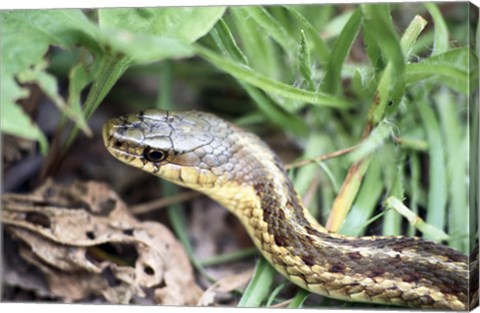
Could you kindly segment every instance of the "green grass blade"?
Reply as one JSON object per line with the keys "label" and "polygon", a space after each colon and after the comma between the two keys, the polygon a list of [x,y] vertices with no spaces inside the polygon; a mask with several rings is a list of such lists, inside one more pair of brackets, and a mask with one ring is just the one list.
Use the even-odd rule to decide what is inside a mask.
{"label": "green grass blade", "polygon": [[[269,120],[281,127],[286,127],[291,132],[297,135],[302,136],[306,135],[308,130],[304,122],[300,117],[289,112],[274,102],[273,102],[259,90],[252,86],[242,82],[240,82],[241,86],[245,89],[250,96],[256,103],[258,107],[265,115]],[[245,56],[236,43],[228,26],[224,22],[223,20],[220,20],[212,31],[212,38],[223,55],[233,60],[242,64],[247,64],[248,62]]]}
{"label": "green grass blade", "polygon": [[[412,81],[412,75],[419,75],[420,80],[437,75],[442,79],[442,82],[452,76],[452,80],[457,80],[461,81],[456,85],[465,84],[467,86],[459,91],[467,90],[468,86],[469,73],[473,72],[469,65],[475,66],[477,60],[476,58],[467,47],[460,47],[448,51],[425,59],[418,63],[407,64],[407,83],[416,83],[419,79]],[[450,85],[450,81],[446,82]],[[427,72],[424,74],[421,72]],[[463,93],[467,94],[467,92],[463,92]]]}
{"label": "green grass blade", "polygon": [[[435,98],[436,107],[439,113],[443,136],[446,144],[444,148],[445,152],[447,169],[448,200],[448,225],[449,233],[453,239],[448,244],[459,251],[466,251],[468,246],[468,230],[465,226],[468,222],[467,189],[468,161],[467,142],[462,138],[466,138],[467,129],[464,127],[458,112],[462,110],[462,106],[461,102],[451,97],[450,93],[446,90],[442,89]],[[466,110],[467,101],[463,101],[464,109]]]}
{"label": "green grass blade", "polygon": [[[420,168],[420,162],[419,157],[417,153],[413,153],[410,157],[410,168],[411,174],[410,181],[409,185],[411,186],[410,198],[410,202],[409,206],[412,212],[417,215],[418,213],[419,197],[420,197],[419,193],[420,187],[420,177],[421,173]],[[411,224],[408,232],[409,236],[415,236],[415,229]]]}
{"label": "green grass blade", "polygon": [[363,235],[368,225],[366,223],[377,207],[383,190],[384,189],[383,184],[378,182],[381,181],[380,170],[380,163],[375,159],[373,159],[367,172],[358,195],[346,219],[339,232],[345,235],[358,236]]}
{"label": "green grass blade", "polygon": [[196,49],[198,54],[217,67],[233,76],[239,80],[253,85],[263,90],[292,100],[306,102],[314,105],[331,107],[339,109],[345,109],[351,107],[353,104],[341,98],[318,92],[313,92],[297,88],[291,86],[269,78],[261,74],[246,66],[223,58],[214,52],[200,46],[196,45]]}
{"label": "green grass blade", "polygon": [[312,78],[312,66],[311,61],[310,52],[307,39],[303,30],[301,30],[301,40],[298,54],[299,70],[305,80],[308,90],[313,91],[315,90],[315,86],[314,82]]}
{"label": "green grass blade", "polygon": [[303,289],[299,289],[290,303],[289,302],[288,308],[302,308],[303,303],[304,303],[310,294],[309,292]]}
{"label": "green grass blade", "polygon": [[413,48],[416,41],[418,37],[423,30],[427,24],[427,22],[422,16],[416,15],[414,18],[405,31],[405,32],[400,41],[400,44],[406,59],[407,60],[412,53]]}
{"label": "green grass blade", "polygon": [[263,92],[252,86],[244,83],[240,83],[247,92],[251,98],[255,101],[257,105],[260,110],[267,118],[278,126],[283,128],[288,131],[300,137],[304,137],[308,132],[308,128],[304,120],[299,116],[291,113],[286,110],[285,109],[269,99]]}
{"label": "green grass blade", "polygon": [[440,229],[443,229],[446,223],[446,208],[448,191],[447,191],[445,170],[446,166],[445,159],[444,144],[441,133],[439,122],[435,113],[427,101],[424,100],[416,104],[424,127],[427,135],[429,146],[429,180],[430,184],[428,190],[428,202],[426,222]]}
{"label": "green grass blade", "polygon": [[439,242],[450,239],[449,237],[443,230],[424,222],[421,218],[402,203],[398,198],[392,196],[387,199],[385,203],[386,207],[394,210],[406,218],[410,223],[413,226],[419,230],[427,237],[434,241]]}
{"label": "green grass blade", "polygon": [[366,139],[364,139],[358,148],[348,155],[348,159],[353,163],[363,158],[372,153],[376,150],[382,147],[387,139],[393,135],[393,129],[391,124],[384,120],[378,124],[378,126],[374,128]]}
{"label": "green grass blade", "polygon": [[[404,169],[403,154],[397,152],[397,148],[390,144],[384,147],[382,151],[382,156],[381,160],[384,179],[386,183],[386,192],[388,196],[394,196],[403,200],[404,194]],[[401,217],[397,212],[390,210],[385,213],[382,228],[382,235],[401,235]]]}
{"label": "green grass blade", "polygon": [[[91,87],[84,105],[84,111],[85,119],[88,120],[98,107],[112,87],[127,69],[130,65],[131,60],[129,58],[121,56],[106,56],[101,64],[100,70]],[[79,131],[79,127],[75,125],[68,134],[64,147],[63,145],[62,153],[66,152],[74,141]]]}
{"label": "green grass blade", "polygon": [[388,102],[392,103],[389,110],[394,111],[399,104],[404,92],[404,80],[405,62],[403,53],[400,45],[400,41],[392,23],[389,6],[386,4],[369,4],[361,6],[363,7],[365,17],[372,28],[375,41],[386,60],[391,64],[392,68],[391,82],[390,87],[390,98]]}
{"label": "green grass blade", "polygon": [[242,42],[242,48],[248,59],[250,67],[256,71],[273,79],[279,79],[283,76],[282,71],[276,50],[270,38],[266,37],[266,34],[262,32],[260,27],[254,19],[250,18],[247,12],[240,7],[231,7],[229,10],[233,17],[231,27],[236,33],[239,38],[239,42]]}
{"label": "green grass blade", "polygon": [[330,50],[327,45],[322,38],[318,35],[318,30],[314,28],[312,24],[297,10],[291,6],[284,6],[292,15],[302,26],[304,30],[313,44],[313,51],[318,61],[322,64],[326,63],[330,56]]}
{"label": "green grass blade", "polygon": [[225,55],[231,57],[235,61],[248,65],[248,60],[245,54],[241,50],[237,44],[228,26],[222,17],[217,23],[210,33],[221,52]]}
{"label": "green grass blade", "polygon": [[275,269],[271,266],[265,258],[261,257],[257,263],[253,276],[242,296],[237,306],[240,307],[258,307],[262,305],[268,298],[274,279],[276,273]]}
{"label": "green grass blade", "polygon": [[362,12],[360,8],[357,8],[352,15],[336,40],[332,50],[332,52],[327,65],[327,71],[321,87],[321,91],[331,94],[335,94],[338,93],[341,81],[341,74],[342,66],[359,32],[362,19]]}
{"label": "green grass blade", "polygon": [[447,51],[449,47],[449,34],[447,26],[444,20],[440,11],[435,3],[424,3],[425,6],[429,12],[433,19],[435,28],[434,33],[434,38],[432,55],[436,55]]}
{"label": "green grass blade", "polygon": [[237,8],[246,12],[249,17],[254,19],[261,27],[265,29],[266,33],[276,41],[284,50],[287,54],[291,54],[291,47],[295,45],[292,39],[288,34],[285,28],[273,18],[269,12],[264,8],[260,6],[250,6],[244,7]]}
{"label": "green grass blade", "polygon": [[254,247],[250,248],[247,248],[237,251],[229,253],[224,253],[226,254],[211,257],[207,259],[199,260],[199,264],[204,267],[232,262],[248,257],[252,256],[258,253],[258,249]]}
{"label": "green grass blade", "polygon": [[285,282],[284,282],[279,285],[273,290],[268,299],[265,306],[268,307],[272,305],[278,295],[278,294],[291,282],[287,281]]}

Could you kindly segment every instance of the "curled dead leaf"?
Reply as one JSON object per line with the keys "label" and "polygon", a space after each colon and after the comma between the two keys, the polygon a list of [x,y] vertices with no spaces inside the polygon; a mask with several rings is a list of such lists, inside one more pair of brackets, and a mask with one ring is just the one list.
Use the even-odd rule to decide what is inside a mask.
{"label": "curled dead leaf", "polygon": [[8,231],[21,242],[20,253],[23,258],[40,269],[45,275],[50,291],[54,295],[68,302],[79,301],[93,294],[102,296],[108,301],[114,303],[130,303],[134,297],[145,297],[148,290],[155,295],[156,303],[172,305],[191,305],[197,303],[201,293],[200,288],[195,283],[192,269],[183,248],[167,228],[157,222],[140,222],[131,215],[122,201],[106,184],[95,182],[76,182],[70,186],[62,186],[49,181],[29,195],[8,194],[2,195],[2,221]]}

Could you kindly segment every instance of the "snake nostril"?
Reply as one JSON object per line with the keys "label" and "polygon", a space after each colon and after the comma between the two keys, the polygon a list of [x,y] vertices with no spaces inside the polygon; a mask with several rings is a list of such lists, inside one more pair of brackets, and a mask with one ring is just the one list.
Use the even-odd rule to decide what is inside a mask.
{"label": "snake nostril", "polygon": [[122,146],[122,142],[118,141],[115,141],[113,145],[114,145],[115,148],[120,148]]}

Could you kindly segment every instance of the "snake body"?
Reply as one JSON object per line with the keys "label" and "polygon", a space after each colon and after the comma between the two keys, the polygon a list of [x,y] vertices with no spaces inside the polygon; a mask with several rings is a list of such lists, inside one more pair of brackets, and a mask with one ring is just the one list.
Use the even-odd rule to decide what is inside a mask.
{"label": "snake body", "polygon": [[353,301],[424,308],[466,310],[468,301],[468,271],[467,256],[448,247],[418,238],[375,236],[355,238],[330,233],[317,222],[303,205],[278,157],[257,136],[211,114],[193,111],[176,113],[151,109],[109,120],[104,126],[103,137],[108,151],[119,160],[183,186],[200,191],[222,204],[238,217],[262,254],[277,270],[295,284],[311,292],[333,298]]}

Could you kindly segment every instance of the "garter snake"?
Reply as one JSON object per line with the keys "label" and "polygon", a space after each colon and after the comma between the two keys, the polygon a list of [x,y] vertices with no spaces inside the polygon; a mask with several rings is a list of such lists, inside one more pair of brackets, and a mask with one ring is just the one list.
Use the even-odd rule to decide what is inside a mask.
{"label": "garter snake", "polygon": [[317,222],[303,205],[278,157],[257,136],[211,114],[193,111],[176,113],[151,109],[134,114],[130,114],[109,120],[104,126],[103,135],[104,142],[109,152],[120,161],[183,186],[200,191],[222,204],[238,217],[262,254],[277,270],[292,282],[311,292],[333,298],[353,301],[423,308],[466,310],[468,301],[468,271],[467,256],[446,246],[414,237],[401,237],[372,236],[355,238],[330,233]]}

